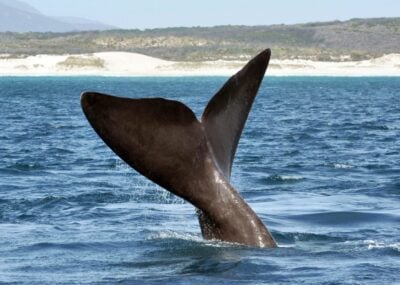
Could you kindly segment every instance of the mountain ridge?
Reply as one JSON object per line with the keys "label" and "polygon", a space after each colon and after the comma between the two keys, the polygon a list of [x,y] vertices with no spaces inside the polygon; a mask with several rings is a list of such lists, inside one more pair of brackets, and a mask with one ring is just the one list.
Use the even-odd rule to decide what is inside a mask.
{"label": "mountain ridge", "polygon": [[42,14],[40,11],[33,6],[25,2],[17,0],[0,0],[0,4],[13,8],[23,11],[32,13],[41,14]]}
{"label": "mountain ridge", "polygon": [[114,29],[117,27],[86,19],[74,18],[76,21],[71,21],[64,19],[61,17],[52,17],[45,15],[34,7],[24,2],[16,0],[0,0],[0,32],[66,32],[75,31],[98,30],[103,30]]}

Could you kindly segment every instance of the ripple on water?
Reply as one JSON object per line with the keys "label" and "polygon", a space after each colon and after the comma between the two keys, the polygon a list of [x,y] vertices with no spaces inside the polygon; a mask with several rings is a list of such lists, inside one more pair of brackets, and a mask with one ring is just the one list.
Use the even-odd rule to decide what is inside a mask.
{"label": "ripple on water", "polygon": [[272,175],[265,177],[258,178],[259,183],[267,185],[290,183],[295,183],[300,182],[305,179],[305,178],[299,175],[279,175],[275,174],[273,175]]}
{"label": "ripple on water", "polygon": [[368,212],[342,211],[344,212],[325,212],[306,214],[299,214],[288,216],[288,219],[295,220],[299,222],[306,223],[325,225],[337,225],[344,226],[359,225],[363,223],[369,224],[374,223],[393,223],[400,222],[400,217],[395,215],[370,212]]}
{"label": "ripple on water", "polygon": [[398,102],[400,78],[339,78],[267,77],[250,114],[240,141],[234,164],[232,182],[268,226],[280,246],[275,250],[250,248],[233,244],[202,240],[194,208],[144,179],[115,156],[98,137],[82,114],[78,96],[85,89],[132,97],[166,97],[184,102],[200,117],[207,100],[225,81],[224,77],[190,78],[116,78],[99,77],[51,78],[0,77],[0,229],[0,283],[9,284],[234,284],[392,284],[398,283],[399,247],[400,147],[398,143],[400,122]]}

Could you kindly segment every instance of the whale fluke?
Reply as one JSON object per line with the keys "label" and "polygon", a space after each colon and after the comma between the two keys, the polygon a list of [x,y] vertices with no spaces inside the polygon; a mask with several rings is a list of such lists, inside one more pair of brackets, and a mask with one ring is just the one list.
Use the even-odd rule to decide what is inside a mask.
{"label": "whale fluke", "polygon": [[241,70],[236,75],[232,76],[218,92],[214,96],[207,105],[202,116],[201,121],[205,128],[206,134],[212,148],[217,163],[225,177],[229,180],[233,161],[237,146],[245,123],[254,100],[267,68],[271,53],[269,49],[261,53],[252,60]]}
{"label": "whale fluke", "polygon": [[86,92],[81,95],[81,105],[85,115],[96,132],[113,151],[137,171],[162,187],[191,203],[197,208],[203,236],[207,239],[215,239],[262,247],[275,247],[276,243],[262,222],[229,183],[232,164],[239,139],[253,102],[265,73],[270,57],[270,50],[265,50],[255,57],[240,71],[228,80],[207,105],[200,122],[188,107],[179,102],[160,98],[146,99],[121,98],[94,92]]}

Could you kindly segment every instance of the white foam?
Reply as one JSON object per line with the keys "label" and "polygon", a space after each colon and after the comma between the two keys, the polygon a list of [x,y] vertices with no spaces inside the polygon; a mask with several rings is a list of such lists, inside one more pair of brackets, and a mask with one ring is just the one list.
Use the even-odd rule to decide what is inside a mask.
{"label": "white foam", "polygon": [[170,231],[161,231],[159,232],[154,234],[150,236],[150,239],[179,239],[191,241],[200,242],[203,240],[198,236],[194,234]]}
{"label": "white foam", "polygon": [[304,177],[297,175],[280,175],[279,177],[283,180],[292,180],[290,181],[297,180],[303,180],[304,178]]}
{"label": "white foam", "polygon": [[201,237],[201,236],[190,233],[186,233],[170,231],[161,231],[157,233],[150,236],[149,239],[151,240],[156,239],[154,240],[161,239],[159,240],[168,239],[175,239],[189,241],[199,243],[207,246],[218,247],[222,247],[243,246],[240,244],[234,243],[221,241],[219,240],[206,240]]}
{"label": "white foam", "polygon": [[400,242],[398,243],[387,243],[378,241],[370,240],[365,240],[363,243],[368,246],[369,251],[370,250],[375,249],[382,249],[386,248],[393,249],[399,251],[400,251]]}
{"label": "white foam", "polygon": [[353,166],[348,164],[335,163],[334,165],[333,163],[333,167],[336,169],[349,169],[353,168]]}
{"label": "white foam", "polygon": [[294,244],[277,244],[278,246],[278,248],[294,248],[297,246]]}

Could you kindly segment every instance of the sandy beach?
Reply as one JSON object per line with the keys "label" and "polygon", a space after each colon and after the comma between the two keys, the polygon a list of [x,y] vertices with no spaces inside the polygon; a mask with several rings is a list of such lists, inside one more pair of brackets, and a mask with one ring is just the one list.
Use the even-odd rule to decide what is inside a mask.
{"label": "sandy beach", "polygon": [[[72,55],[49,55],[23,56],[14,56],[0,53],[0,76],[79,76],[83,75],[90,76],[171,76],[225,76],[232,75],[244,65],[247,61],[226,61],[222,60],[201,62],[180,62],[168,61],[134,53],[118,52],[104,52],[100,53]],[[322,62],[307,60],[271,60],[267,74],[281,76],[400,76],[400,54],[389,54],[382,57],[370,60],[351,62]]]}

